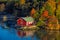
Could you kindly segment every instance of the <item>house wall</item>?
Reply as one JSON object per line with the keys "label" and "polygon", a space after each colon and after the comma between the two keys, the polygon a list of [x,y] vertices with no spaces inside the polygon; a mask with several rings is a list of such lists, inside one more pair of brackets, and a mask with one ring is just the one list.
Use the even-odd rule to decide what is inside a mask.
{"label": "house wall", "polygon": [[17,20],[17,24],[18,26],[22,26],[22,27],[26,25],[26,21],[21,18]]}
{"label": "house wall", "polygon": [[25,19],[20,18],[17,20],[17,24],[20,26],[24,27],[25,26],[29,26],[33,25],[34,22],[32,21],[29,22],[24,20]]}
{"label": "house wall", "polygon": [[34,22],[26,22],[26,26],[31,26],[33,23]]}

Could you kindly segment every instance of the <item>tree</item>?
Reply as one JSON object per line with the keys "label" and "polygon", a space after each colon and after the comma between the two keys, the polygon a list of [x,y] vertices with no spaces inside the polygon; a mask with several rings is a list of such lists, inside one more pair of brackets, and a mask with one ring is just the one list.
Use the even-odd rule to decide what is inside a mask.
{"label": "tree", "polygon": [[25,4],[26,0],[21,0],[18,2],[22,5]]}
{"label": "tree", "polygon": [[59,22],[60,22],[60,4],[58,4],[56,12],[56,16]]}
{"label": "tree", "polygon": [[55,9],[56,9],[55,5],[55,1],[49,0],[46,2],[46,6],[45,9],[48,10],[50,16],[54,15]]}
{"label": "tree", "polygon": [[[36,13],[36,10],[33,7],[30,13],[31,13],[31,16],[33,17],[33,14],[34,16],[36,15],[35,13]],[[35,14],[35,15],[34,15]]]}
{"label": "tree", "polygon": [[39,20],[37,23],[37,26],[42,26],[46,23],[42,20]]}

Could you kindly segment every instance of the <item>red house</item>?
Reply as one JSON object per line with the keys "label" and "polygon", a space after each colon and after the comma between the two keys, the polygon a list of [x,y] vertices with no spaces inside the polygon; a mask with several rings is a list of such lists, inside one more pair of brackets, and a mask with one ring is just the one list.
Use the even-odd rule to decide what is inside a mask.
{"label": "red house", "polygon": [[31,17],[22,17],[18,19],[17,22],[18,27],[19,26],[24,26],[22,27],[26,26],[30,26],[33,25],[34,21],[35,20]]}

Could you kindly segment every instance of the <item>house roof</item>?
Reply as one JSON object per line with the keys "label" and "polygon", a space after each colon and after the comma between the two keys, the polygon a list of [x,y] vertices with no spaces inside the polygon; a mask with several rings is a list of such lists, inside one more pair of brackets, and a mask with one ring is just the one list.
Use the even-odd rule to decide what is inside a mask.
{"label": "house roof", "polygon": [[33,21],[32,22],[35,20],[31,17],[22,17],[25,21],[29,22]]}

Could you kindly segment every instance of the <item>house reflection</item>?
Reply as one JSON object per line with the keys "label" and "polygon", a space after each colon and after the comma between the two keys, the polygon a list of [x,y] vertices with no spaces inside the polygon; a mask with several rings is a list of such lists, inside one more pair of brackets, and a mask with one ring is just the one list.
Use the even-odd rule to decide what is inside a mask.
{"label": "house reflection", "polygon": [[17,32],[18,36],[23,37],[34,36],[34,34],[35,30],[24,31],[20,30]]}

